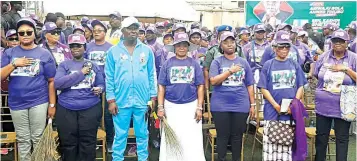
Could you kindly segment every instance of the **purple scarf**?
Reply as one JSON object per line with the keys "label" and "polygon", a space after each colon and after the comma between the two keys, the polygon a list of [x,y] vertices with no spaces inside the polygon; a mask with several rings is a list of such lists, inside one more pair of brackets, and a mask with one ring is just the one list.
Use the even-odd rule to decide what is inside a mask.
{"label": "purple scarf", "polygon": [[305,129],[304,117],[308,117],[307,111],[301,101],[295,98],[294,99],[291,103],[291,110],[293,118],[295,121],[296,128],[295,129],[295,138],[292,150],[292,160],[295,161],[304,161],[306,158],[308,154],[307,148],[307,139]]}

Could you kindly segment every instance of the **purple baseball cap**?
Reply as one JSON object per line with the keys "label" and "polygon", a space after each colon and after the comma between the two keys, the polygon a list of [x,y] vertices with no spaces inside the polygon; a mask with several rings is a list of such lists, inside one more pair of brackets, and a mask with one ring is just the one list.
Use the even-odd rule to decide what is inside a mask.
{"label": "purple baseball cap", "polygon": [[347,32],[341,29],[337,30],[336,31],[332,33],[331,39],[342,39],[346,41],[349,41],[350,40],[349,36]]}
{"label": "purple baseball cap", "polygon": [[7,31],[6,34],[6,38],[10,37],[17,34],[16,30],[12,29],[11,29]]}
{"label": "purple baseball cap", "polygon": [[84,35],[78,34],[72,34],[68,36],[68,42],[69,46],[71,44],[86,44],[86,39]]}
{"label": "purple baseball cap", "polygon": [[172,37],[173,39],[173,35],[171,33],[167,32],[163,33],[163,38],[167,37],[168,36]]}
{"label": "purple baseball cap", "polygon": [[31,14],[28,16],[36,22],[40,22],[39,19],[39,17],[38,16],[34,14]]}
{"label": "purple baseball cap", "polygon": [[281,31],[278,31],[275,35],[274,39],[276,44],[291,44],[290,36],[289,32],[283,30],[279,30]]}
{"label": "purple baseball cap", "polygon": [[58,28],[56,24],[53,22],[46,22],[42,29],[42,30],[46,31],[50,31],[54,30]]}
{"label": "purple baseball cap", "polygon": [[192,34],[198,33],[201,37],[202,35],[201,30],[196,28],[194,30],[193,28],[190,32],[190,35],[188,36],[194,35]]}
{"label": "purple baseball cap", "polygon": [[329,29],[333,31],[337,30],[337,25],[330,23],[326,24],[324,27],[323,25],[323,29]]}
{"label": "purple baseball cap", "polygon": [[93,31],[93,26],[91,25],[92,21],[90,20],[86,23],[85,23],[81,25],[85,28],[87,28],[92,31]]}
{"label": "purple baseball cap", "polygon": [[76,25],[74,28],[73,33],[77,30],[82,30],[80,31],[85,32],[85,30],[83,26],[81,25]]}
{"label": "purple baseball cap", "polygon": [[186,28],[184,24],[180,23],[175,23],[172,28],[172,31],[175,31],[181,28],[185,29],[186,32]]}
{"label": "purple baseball cap", "polygon": [[239,35],[239,36],[243,34],[250,34],[249,30],[245,29],[243,31],[242,29],[238,35]]}
{"label": "purple baseball cap", "polygon": [[93,30],[95,26],[98,25],[102,26],[104,29],[106,33],[107,31],[106,25],[104,25],[101,21],[97,20],[92,20],[90,25],[92,28]]}
{"label": "purple baseball cap", "polygon": [[221,34],[220,39],[221,41],[225,41],[227,38],[232,37],[235,41],[234,33],[232,32],[225,32]]}
{"label": "purple baseball cap", "polygon": [[151,25],[147,27],[146,32],[151,31],[154,33],[157,33],[157,30],[155,26]]}
{"label": "purple baseball cap", "polygon": [[87,23],[89,20],[89,18],[85,16],[83,18],[82,16],[80,23],[81,21],[81,24]]}
{"label": "purple baseball cap", "polygon": [[292,26],[288,24],[284,23],[281,24],[279,24],[277,28],[277,31],[284,29],[285,27],[289,27],[291,31],[292,27]]}
{"label": "purple baseball cap", "polygon": [[258,23],[260,24],[256,24],[254,27],[253,31],[255,32],[262,31],[266,31],[265,26],[264,24]]}
{"label": "purple baseball cap", "polygon": [[36,22],[32,19],[28,17],[24,17],[26,18],[22,18],[17,22],[16,29],[17,31],[19,27],[25,24],[31,26],[34,30],[36,34]]}
{"label": "purple baseball cap", "polygon": [[174,40],[173,44],[169,45],[166,45],[165,48],[170,52],[174,52],[174,45],[178,44],[182,42],[187,42],[189,45],[189,51],[193,51],[198,49],[200,47],[189,42],[189,37],[187,33],[183,33],[179,32],[181,33],[176,33],[173,38],[174,38]]}
{"label": "purple baseball cap", "polygon": [[109,17],[113,17],[114,16],[118,18],[122,18],[122,15],[117,11],[112,12],[110,15],[109,13]]}

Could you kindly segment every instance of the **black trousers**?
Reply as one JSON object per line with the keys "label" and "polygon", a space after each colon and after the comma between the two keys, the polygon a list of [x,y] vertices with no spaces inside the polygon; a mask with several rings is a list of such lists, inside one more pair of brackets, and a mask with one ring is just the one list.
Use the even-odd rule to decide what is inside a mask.
{"label": "black trousers", "polygon": [[349,132],[350,124],[352,123],[342,120],[342,119],[327,117],[320,115],[316,114],[316,139],[315,144],[316,154],[315,161],[325,161],[326,159],[327,144],[328,144],[331,127],[332,120],[334,120],[334,127],[336,138],[336,160],[339,161],[347,161],[348,146],[349,140]]}
{"label": "black trousers", "polygon": [[246,130],[246,121],[248,117],[249,113],[229,112],[212,112],[213,117],[215,124],[215,125],[217,132],[217,146],[218,160],[221,161],[225,161],[225,159],[227,151],[227,146],[230,138],[231,147],[232,151],[232,161],[240,161],[241,157],[242,141],[243,135]]}
{"label": "black trousers", "polygon": [[59,136],[60,144],[60,149],[62,156],[62,161],[95,161],[96,153],[96,148],[97,132],[100,122],[102,115],[101,103],[100,103],[88,109],[75,111],[67,109],[58,104],[57,106],[56,119],[57,128]]}

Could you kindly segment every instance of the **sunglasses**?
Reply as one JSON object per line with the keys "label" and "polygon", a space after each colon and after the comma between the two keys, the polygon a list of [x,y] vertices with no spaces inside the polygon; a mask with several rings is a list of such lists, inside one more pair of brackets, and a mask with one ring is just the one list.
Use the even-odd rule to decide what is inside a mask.
{"label": "sunglasses", "polygon": [[84,46],[81,44],[69,44],[69,46],[71,49],[74,48],[82,48]]}
{"label": "sunglasses", "polygon": [[338,43],[343,44],[345,43],[345,40],[338,38],[334,38],[336,39],[331,39],[331,42],[334,44]]}
{"label": "sunglasses", "polygon": [[26,36],[32,36],[32,35],[34,31],[22,31],[18,32],[19,36],[25,36],[26,33]]}
{"label": "sunglasses", "polygon": [[283,48],[290,49],[291,45],[287,44],[284,44],[280,45],[275,46],[280,50],[285,49]]}
{"label": "sunglasses", "polygon": [[60,35],[61,33],[61,31],[57,30],[53,30],[49,32],[51,35]]}
{"label": "sunglasses", "polygon": [[263,30],[259,31],[257,31],[254,33],[260,34],[264,34],[266,32]]}
{"label": "sunglasses", "polygon": [[17,36],[16,38],[10,38],[12,37],[6,39],[9,41],[18,41],[18,40]]}

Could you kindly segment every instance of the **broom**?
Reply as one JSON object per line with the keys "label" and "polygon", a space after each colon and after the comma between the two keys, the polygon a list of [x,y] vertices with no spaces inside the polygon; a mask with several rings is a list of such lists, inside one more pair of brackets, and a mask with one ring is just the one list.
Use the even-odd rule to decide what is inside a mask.
{"label": "broom", "polygon": [[58,138],[55,139],[52,134],[53,132],[52,124],[52,120],[51,117],[48,121],[48,124],[40,140],[34,150],[31,156],[31,161],[58,161],[60,157],[57,151],[57,146],[58,146],[57,142]]}
{"label": "broom", "polygon": [[[166,150],[169,155],[167,156],[171,156],[177,159],[177,160],[181,160],[183,156],[183,150],[181,145],[179,141],[175,132],[168,123],[166,118],[164,116],[161,121],[161,127],[163,130],[165,134],[165,136]],[[152,112],[154,118],[156,118],[158,117],[155,111],[153,110],[155,112]],[[151,108],[152,108],[152,103],[150,100],[148,103]]]}

